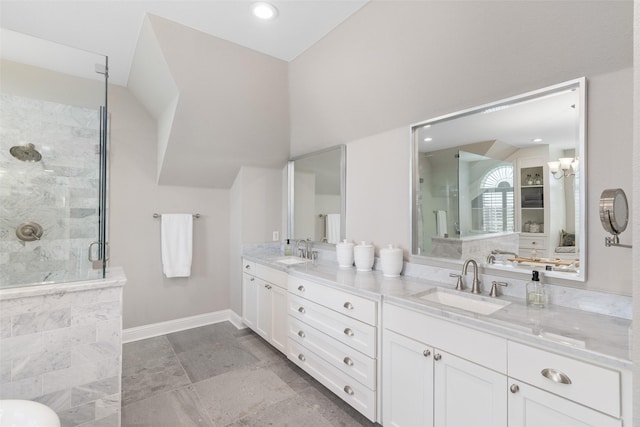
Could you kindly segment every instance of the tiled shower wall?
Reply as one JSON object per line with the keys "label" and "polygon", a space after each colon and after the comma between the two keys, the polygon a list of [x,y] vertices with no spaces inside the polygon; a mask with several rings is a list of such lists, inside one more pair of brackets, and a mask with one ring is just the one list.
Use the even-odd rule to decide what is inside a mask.
{"label": "tiled shower wall", "polygon": [[[47,281],[69,281],[98,277],[99,271],[92,269],[87,257],[89,244],[97,238],[98,230],[99,138],[99,112],[95,110],[9,95],[0,94],[0,287]],[[16,238],[16,228],[22,223],[31,221],[39,223],[45,229],[41,241],[23,242]],[[40,162],[24,162],[13,157],[9,151],[11,146],[31,144],[43,155]]]}
{"label": "tiled shower wall", "polygon": [[126,280],[120,269],[109,278],[85,282],[46,285],[0,290],[0,399],[25,399],[38,401],[50,407],[57,412],[63,426],[104,427],[115,427],[120,426],[122,330],[122,287]]}

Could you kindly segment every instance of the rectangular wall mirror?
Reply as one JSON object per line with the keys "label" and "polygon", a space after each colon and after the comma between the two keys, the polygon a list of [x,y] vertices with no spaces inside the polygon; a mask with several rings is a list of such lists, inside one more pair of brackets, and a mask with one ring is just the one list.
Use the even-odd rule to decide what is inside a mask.
{"label": "rectangular wall mirror", "polygon": [[529,273],[532,269],[544,270],[547,277],[584,281],[586,268],[585,243],[585,79],[581,78],[495,102],[412,125],[412,256],[418,263],[441,260],[461,262],[470,257],[484,263],[486,268]]}
{"label": "rectangular wall mirror", "polygon": [[341,145],[294,158],[288,162],[288,237],[295,240],[309,240],[318,243],[336,244],[345,237],[345,207],[346,149],[345,145]]}

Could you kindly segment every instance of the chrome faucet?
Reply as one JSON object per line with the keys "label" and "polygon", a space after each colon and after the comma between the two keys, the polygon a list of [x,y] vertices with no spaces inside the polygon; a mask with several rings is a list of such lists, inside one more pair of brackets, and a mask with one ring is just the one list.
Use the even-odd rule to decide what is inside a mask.
{"label": "chrome faucet", "polygon": [[[301,239],[296,241],[296,249],[298,253],[298,254],[301,258],[310,259],[312,254],[311,247],[310,248],[312,241],[308,238],[305,240]],[[304,244],[304,248],[300,248],[300,243]]]}
{"label": "chrome faucet", "polygon": [[[299,257],[304,258],[308,257],[307,256],[307,252],[306,245],[307,245],[306,240],[300,239],[296,241],[296,251]],[[300,245],[301,243],[305,245],[305,247],[301,248]]]}
{"label": "chrome faucet", "polygon": [[500,254],[512,255],[517,258],[518,256],[518,254],[514,252],[499,250],[501,249],[495,249],[491,251],[492,256],[493,255]]}
{"label": "chrome faucet", "polygon": [[465,261],[463,265],[462,275],[466,275],[468,268],[469,264],[473,264],[473,279],[471,292],[475,294],[481,293],[479,285],[481,284],[478,278],[478,265],[476,261],[470,258]]}

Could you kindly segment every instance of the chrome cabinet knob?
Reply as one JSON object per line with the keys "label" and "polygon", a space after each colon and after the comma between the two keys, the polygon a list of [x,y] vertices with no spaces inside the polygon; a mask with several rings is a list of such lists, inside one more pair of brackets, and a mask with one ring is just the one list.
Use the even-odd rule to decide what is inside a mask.
{"label": "chrome cabinet knob", "polygon": [[256,278],[252,277],[251,276],[250,281],[254,281],[255,279]]}
{"label": "chrome cabinet knob", "polygon": [[354,306],[349,302],[345,302],[345,304],[343,306],[345,309],[352,310],[354,309]]}
{"label": "chrome cabinet knob", "polygon": [[304,361],[306,360],[305,356],[303,354],[299,354],[298,357],[299,360]]}
{"label": "chrome cabinet knob", "polygon": [[427,349],[423,351],[423,356],[425,357],[429,357],[431,354],[430,350]]}
{"label": "chrome cabinet knob", "polygon": [[302,338],[305,338],[306,336],[306,335],[301,329],[298,333],[298,336]]}
{"label": "chrome cabinet knob", "polygon": [[351,337],[352,336],[354,336],[354,332],[350,328],[346,328],[344,331],[344,334]]}
{"label": "chrome cabinet knob", "polygon": [[300,313],[305,313],[305,311],[304,307],[299,307],[298,310]]}
{"label": "chrome cabinet knob", "polygon": [[301,285],[297,287],[298,291],[303,292],[305,291],[305,289],[303,285]]}
{"label": "chrome cabinet knob", "polygon": [[519,386],[516,384],[512,384],[510,387],[510,391],[515,394],[515,393],[519,392]]}
{"label": "chrome cabinet knob", "polygon": [[248,263],[246,266],[245,264],[245,269],[250,269],[251,267]]}
{"label": "chrome cabinet knob", "polygon": [[434,360],[438,361],[441,360],[442,357],[441,354],[437,353],[435,354],[434,355]]}
{"label": "chrome cabinet knob", "polygon": [[345,357],[343,361],[346,365],[351,366],[355,365],[354,364],[353,360],[351,358],[347,357]]}
{"label": "chrome cabinet knob", "polygon": [[354,391],[351,387],[347,385],[348,386],[345,386],[343,390],[349,395],[354,395]]}

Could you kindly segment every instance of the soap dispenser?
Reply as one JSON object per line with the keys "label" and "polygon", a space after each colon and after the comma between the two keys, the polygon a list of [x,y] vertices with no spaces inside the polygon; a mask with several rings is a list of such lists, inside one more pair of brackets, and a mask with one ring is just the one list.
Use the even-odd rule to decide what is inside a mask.
{"label": "soap dispenser", "polygon": [[288,239],[286,240],[286,244],[284,247],[284,255],[287,256],[292,256],[293,254],[293,249],[291,244],[290,243],[290,239]]}
{"label": "soap dispenser", "polygon": [[532,277],[531,281],[526,284],[526,299],[527,305],[538,307],[544,307],[547,301],[545,288],[541,281],[540,282],[539,272],[533,269],[532,273]]}

